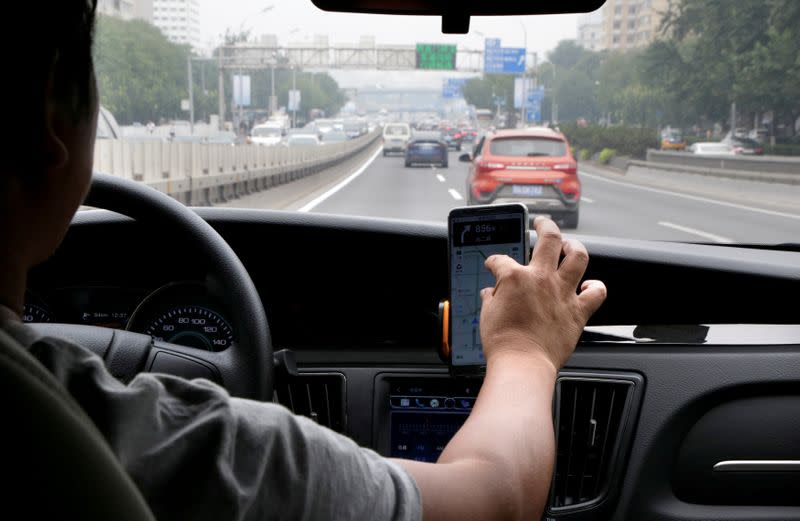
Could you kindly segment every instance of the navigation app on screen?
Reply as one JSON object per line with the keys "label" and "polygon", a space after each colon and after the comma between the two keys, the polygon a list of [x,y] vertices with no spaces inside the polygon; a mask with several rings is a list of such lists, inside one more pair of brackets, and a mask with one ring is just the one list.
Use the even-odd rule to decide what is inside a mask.
{"label": "navigation app on screen", "polygon": [[485,268],[484,263],[489,256],[496,254],[506,254],[520,263],[524,263],[524,255],[522,238],[523,220],[522,214],[518,215],[496,215],[461,217],[454,218],[452,222],[451,281],[451,344],[453,365],[481,365],[485,363],[480,336],[479,323],[481,308],[480,289],[495,286],[495,280],[492,274]]}

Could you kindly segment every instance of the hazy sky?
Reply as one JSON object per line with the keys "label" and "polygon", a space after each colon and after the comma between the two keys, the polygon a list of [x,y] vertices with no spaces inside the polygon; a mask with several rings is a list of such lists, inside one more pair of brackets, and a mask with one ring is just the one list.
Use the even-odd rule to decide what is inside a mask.
{"label": "hazy sky", "polygon": [[[576,37],[578,15],[558,15],[531,17],[488,17],[472,18],[468,35],[442,35],[440,28],[441,20],[437,17],[406,17],[324,12],[318,9],[308,0],[200,0],[202,38],[209,48],[217,44],[228,27],[236,31],[240,26],[250,30],[253,37],[263,34],[277,34],[279,43],[311,41],[315,34],[328,35],[330,43],[356,43],[362,35],[374,36],[378,44],[454,43],[463,48],[482,49],[485,36],[501,38],[503,46],[522,47],[527,31],[527,48],[543,59],[559,40]],[[438,76],[455,76],[451,73],[413,72],[392,73],[373,71],[331,71],[343,87],[383,82],[406,85],[423,85]],[[274,7],[267,12],[259,12],[270,6]]]}

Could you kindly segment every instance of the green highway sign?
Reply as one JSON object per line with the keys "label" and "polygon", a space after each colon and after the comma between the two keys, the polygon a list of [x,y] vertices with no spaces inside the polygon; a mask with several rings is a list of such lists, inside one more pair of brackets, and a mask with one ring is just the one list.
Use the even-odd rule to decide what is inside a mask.
{"label": "green highway sign", "polygon": [[416,46],[416,69],[429,69],[454,70],[456,66],[456,45],[440,44],[426,44],[418,43]]}

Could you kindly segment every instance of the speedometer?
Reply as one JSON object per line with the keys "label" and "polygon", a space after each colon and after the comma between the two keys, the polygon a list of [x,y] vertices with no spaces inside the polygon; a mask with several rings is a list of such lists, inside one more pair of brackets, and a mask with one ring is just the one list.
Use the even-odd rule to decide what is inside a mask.
{"label": "speedometer", "polygon": [[155,317],[146,327],[144,332],[157,340],[210,351],[220,351],[225,349],[233,343],[233,332],[227,321],[214,311],[203,307],[190,305],[175,307]]}
{"label": "speedometer", "polygon": [[36,305],[38,304],[25,303],[22,317],[22,321],[26,323],[46,323],[53,322],[53,315],[44,306]]}
{"label": "speedometer", "polygon": [[212,291],[213,281],[208,286],[200,281],[170,282],[155,290],[142,301],[134,311],[127,326],[128,330],[149,335],[156,340],[209,351],[223,351],[236,343],[237,335],[226,315],[227,309],[222,300]]}

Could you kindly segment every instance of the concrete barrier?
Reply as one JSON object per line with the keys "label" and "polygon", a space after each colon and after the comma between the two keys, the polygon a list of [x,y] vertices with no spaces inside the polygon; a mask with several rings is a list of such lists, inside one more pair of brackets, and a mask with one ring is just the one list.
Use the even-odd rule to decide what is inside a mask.
{"label": "concrete barrier", "polygon": [[677,164],[652,161],[629,160],[624,170],[626,175],[639,171],[663,172],[667,176],[671,173],[682,174],[692,174],[704,176],[737,180],[794,185],[800,185],[800,174],[757,172],[706,167],[689,166]]}
{"label": "concrete barrier", "polygon": [[689,167],[695,169],[708,169],[725,172],[744,172],[757,175],[762,174],[783,174],[800,176],[800,158],[795,157],[773,156],[705,156],[681,152],[662,151],[651,149],[647,151],[647,163],[653,164]]}
{"label": "concrete barrier", "polygon": [[113,175],[145,183],[189,205],[202,206],[233,199],[313,174],[337,164],[364,150],[381,137],[380,130],[345,142],[314,146],[273,146],[208,144],[126,140],[96,140],[94,154],[94,169]]}

